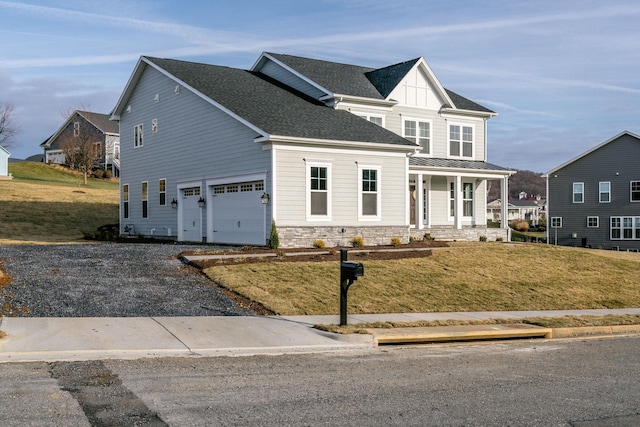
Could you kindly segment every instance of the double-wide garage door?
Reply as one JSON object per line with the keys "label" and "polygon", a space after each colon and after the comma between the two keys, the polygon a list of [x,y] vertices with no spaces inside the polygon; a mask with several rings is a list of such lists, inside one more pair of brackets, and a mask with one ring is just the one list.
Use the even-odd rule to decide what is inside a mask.
{"label": "double-wide garage door", "polygon": [[265,245],[265,218],[266,210],[260,199],[264,193],[264,181],[258,181],[247,182],[235,183],[213,186],[212,211],[213,242],[218,243]]}

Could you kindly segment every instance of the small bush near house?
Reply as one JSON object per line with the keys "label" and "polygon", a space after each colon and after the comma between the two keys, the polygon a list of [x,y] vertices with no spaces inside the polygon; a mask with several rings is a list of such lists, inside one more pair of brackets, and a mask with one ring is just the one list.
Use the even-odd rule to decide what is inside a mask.
{"label": "small bush near house", "polygon": [[324,241],[322,240],[318,240],[314,241],[313,244],[312,244],[314,248],[322,249],[326,246]]}
{"label": "small bush near house", "polygon": [[108,169],[104,171],[104,178],[107,179],[111,179],[112,177],[112,171]]}
{"label": "small bush near house", "polygon": [[503,238],[501,237],[497,237],[496,240],[496,242],[502,242],[503,240]]}
{"label": "small bush near house", "polygon": [[401,239],[397,237],[393,237],[392,239],[391,237],[391,245],[393,246],[397,246],[401,244]]}
{"label": "small bush near house", "polygon": [[435,240],[430,234],[431,233],[425,233],[423,236],[424,240],[428,241]]}
{"label": "small bush near house", "polygon": [[279,237],[277,231],[275,220],[272,220],[271,227],[270,235],[268,245],[270,249],[277,249],[279,246]]}
{"label": "small bush near house", "polygon": [[479,237],[479,241],[482,242],[487,242],[487,237],[488,236],[482,235]]}
{"label": "small bush near house", "polygon": [[350,242],[352,247],[364,247],[364,238],[359,236],[357,237],[352,238]]}
{"label": "small bush near house", "polygon": [[94,177],[98,179],[103,179],[104,177],[104,170],[100,169],[96,169],[93,173]]}
{"label": "small bush near house", "polygon": [[515,220],[511,222],[511,228],[515,229],[515,230],[523,232],[527,232],[529,228],[529,223],[525,220],[520,220]]}

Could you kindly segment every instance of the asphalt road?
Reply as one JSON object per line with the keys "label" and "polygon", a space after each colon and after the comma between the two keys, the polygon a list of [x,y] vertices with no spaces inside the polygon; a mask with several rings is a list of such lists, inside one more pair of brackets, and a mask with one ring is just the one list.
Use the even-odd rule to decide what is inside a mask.
{"label": "asphalt road", "polygon": [[347,353],[246,357],[141,359],[133,361],[111,361],[0,364],[0,424],[17,426],[62,425],[68,426],[95,425],[246,426],[325,425],[358,426],[418,425],[451,426],[640,426],[640,336],[585,340],[512,342],[479,344],[381,348]]}

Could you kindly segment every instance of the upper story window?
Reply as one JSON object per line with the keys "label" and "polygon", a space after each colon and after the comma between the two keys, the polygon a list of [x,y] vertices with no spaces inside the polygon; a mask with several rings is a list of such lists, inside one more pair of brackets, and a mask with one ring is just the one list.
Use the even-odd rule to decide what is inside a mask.
{"label": "upper story window", "polygon": [[143,145],[143,124],[139,124],[134,127],[134,147],[142,147]]}
{"label": "upper story window", "polygon": [[631,202],[640,202],[640,181],[631,181],[630,184],[630,198]]}
{"label": "upper story window", "polygon": [[379,126],[384,127],[384,117],[380,115],[373,115],[362,113],[354,113],[357,115]]}
{"label": "upper story window", "polygon": [[427,121],[422,121],[409,119],[405,119],[403,129],[403,137],[421,146],[423,154],[431,154],[430,145],[431,123]]}
{"label": "upper story window", "polygon": [[602,203],[609,203],[611,200],[611,187],[610,182],[600,182],[599,185],[599,202]]}
{"label": "upper story window", "polygon": [[473,126],[451,124],[449,127],[449,157],[462,157],[473,158],[473,147],[474,137]]}
{"label": "upper story window", "polygon": [[80,123],[79,121],[75,121],[73,124],[73,127],[74,137],[78,137],[80,134]]}
{"label": "upper story window", "polygon": [[574,183],[573,184],[573,203],[583,203],[584,201],[584,183],[580,182],[576,182]]}

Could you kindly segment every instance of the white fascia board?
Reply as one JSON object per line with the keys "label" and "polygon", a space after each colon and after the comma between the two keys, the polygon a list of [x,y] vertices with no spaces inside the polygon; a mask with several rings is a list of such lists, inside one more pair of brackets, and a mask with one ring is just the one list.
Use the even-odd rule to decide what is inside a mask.
{"label": "white fascia board", "polygon": [[459,118],[461,115],[466,117],[471,116],[479,118],[490,118],[498,115],[498,113],[492,113],[473,110],[467,110],[446,108],[442,108],[440,111],[441,116],[444,117],[450,116],[452,117]]}
{"label": "white fascia board", "polygon": [[440,96],[451,106],[455,109],[455,104],[454,104],[444,88],[424,58],[420,56],[420,58],[412,70],[419,67],[426,73],[428,77],[435,86]]}
{"label": "white fascia board", "polygon": [[128,80],[114,108],[110,117],[110,120],[120,120],[120,116],[122,112],[126,107],[125,105],[132,93],[146,66],[151,63],[143,56],[141,56],[135,66],[133,71]]}
{"label": "white fascia board", "polygon": [[553,169],[542,175],[543,178],[548,178],[552,174],[574,162],[588,155],[602,147],[619,138],[625,135],[628,135],[640,140],[640,136],[639,136],[628,131],[624,131],[596,146],[592,148],[572,159]]}
{"label": "white fascia board", "polygon": [[446,176],[459,175],[465,177],[470,177],[488,179],[496,179],[510,176],[516,173],[516,171],[494,171],[479,169],[453,168],[439,168],[429,167],[409,166],[410,173],[417,172],[426,172],[430,175],[437,176]]}
{"label": "white fascia board", "polygon": [[6,148],[0,145],[0,150],[1,150],[5,152],[10,156],[11,154]]}
{"label": "white fascia board", "polygon": [[361,97],[354,96],[341,94],[334,94],[330,95],[324,96],[318,100],[323,101],[334,99],[336,104],[341,103],[349,104],[353,105],[362,106],[383,107],[387,109],[390,109],[398,103],[397,101],[388,99],[377,99],[373,98]]}
{"label": "white fascia board", "polygon": [[294,144],[305,145],[324,146],[346,148],[365,148],[372,151],[399,151],[411,153],[415,152],[417,147],[413,145],[402,145],[368,142],[333,140],[326,140],[284,136],[278,136],[272,135],[267,138],[259,138],[255,139],[255,142],[266,143],[264,142]]}
{"label": "white fascia board", "polygon": [[264,51],[251,69],[251,71],[259,71],[263,63],[267,60],[271,61],[283,68],[302,80],[311,85],[320,91],[327,94],[319,99],[328,98],[332,98],[335,96],[333,92],[315,82],[299,72],[283,63]]}

